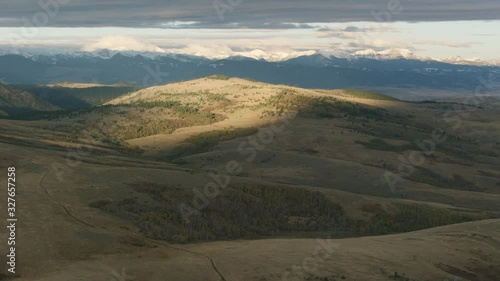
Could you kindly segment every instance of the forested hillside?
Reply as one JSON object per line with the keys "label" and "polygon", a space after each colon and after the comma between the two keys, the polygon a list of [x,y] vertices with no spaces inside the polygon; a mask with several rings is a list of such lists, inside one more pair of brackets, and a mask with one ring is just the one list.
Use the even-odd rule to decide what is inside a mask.
{"label": "forested hillside", "polygon": [[[14,87],[4,85],[0,84],[0,111],[3,111],[7,115],[17,114],[32,111],[52,111],[60,109],[60,108],[42,99],[40,99],[31,93],[21,89]],[[0,112],[0,116],[2,115]]]}
{"label": "forested hillside", "polygon": [[25,85],[4,85],[0,84],[0,117],[11,116],[18,116],[22,114],[33,112],[33,113],[64,110],[69,110],[88,109],[105,103],[113,99],[123,95],[136,89],[134,86],[103,86],[76,88],[55,86]]}

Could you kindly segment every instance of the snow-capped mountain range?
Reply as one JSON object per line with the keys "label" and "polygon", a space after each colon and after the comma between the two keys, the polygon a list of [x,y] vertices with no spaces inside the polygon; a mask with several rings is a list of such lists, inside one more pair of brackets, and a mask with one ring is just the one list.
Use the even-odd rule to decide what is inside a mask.
{"label": "snow-capped mountain range", "polygon": [[398,59],[409,59],[427,61],[432,59],[428,57],[421,57],[416,55],[409,50],[405,49],[389,49],[381,51],[376,51],[372,49],[367,49],[365,50],[357,51],[352,54],[355,57],[359,57],[377,59],[381,60]]}
{"label": "snow-capped mountain range", "polygon": [[170,51],[150,52],[127,50],[120,50],[100,49],[92,51],[87,51],[70,49],[52,48],[24,47],[14,49],[0,47],[0,55],[15,54],[34,59],[41,56],[45,57],[50,56],[81,57],[97,57],[105,59],[110,58],[118,54],[129,56],[133,56],[140,55],[149,58],[154,59],[165,56],[170,57],[191,57],[202,58],[212,60],[218,60],[227,59],[233,57],[238,57],[259,60],[264,60],[270,62],[277,62],[284,61],[303,56],[308,56],[316,54],[316,51],[303,51],[281,52],[266,52],[263,50],[258,49],[249,51],[235,52],[231,54],[220,54],[206,55],[205,53],[199,52],[186,53]]}
{"label": "snow-capped mountain range", "polygon": [[215,56],[200,56],[207,53],[207,48],[192,47],[193,52],[153,52],[98,49],[85,51],[81,50],[42,48],[0,49],[0,84],[50,84],[66,81],[81,83],[94,83],[111,84],[125,82],[145,87],[157,84],[188,80],[218,74],[239,77],[244,77],[275,84],[291,84],[311,88],[368,88],[391,87],[465,90],[472,93],[481,82],[480,77],[493,77],[495,81],[500,81],[500,67],[490,62],[452,58],[442,61],[419,57],[407,50],[395,49],[380,51],[369,50],[357,52],[353,54],[340,51],[313,51],[289,52],[285,51],[267,52],[261,50],[241,51],[235,52],[226,49],[214,50]]}
{"label": "snow-capped mountain range", "polygon": [[261,60],[272,62],[282,62],[302,57],[306,57],[316,55],[320,55],[327,59],[336,58],[340,58],[350,60],[367,59],[382,60],[394,60],[401,59],[423,61],[436,61],[450,64],[463,65],[488,66],[500,66],[500,59],[484,60],[477,58],[463,58],[459,56],[439,59],[428,57],[419,56],[406,49],[399,49],[395,48],[378,51],[371,49],[362,50],[351,53],[343,51],[322,51],[310,50],[306,51],[274,52],[268,52],[258,49],[249,51],[231,52],[233,53],[208,55],[201,52],[184,53],[171,51],[149,52],[126,50],[116,50],[102,49],[91,51],[86,51],[71,49],[54,48],[32,47],[22,47],[14,49],[0,46],[0,55],[14,54],[19,55],[36,60],[41,57],[45,58],[50,57],[96,57],[104,59],[110,58],[118,54],[129,56],[133,56],[140,55],[147,58],[154,59],[161,57],[172,57],[178,59],[194,58],[198,59],[217,60],[236,58],[240,59]]}
{"label": "snow-capped mountain range", "polygon": [[405,49],[389,49],[381,51],[376,51],[372,49],[367,49],[365,50],[358,51],[351,54],[355,57],[360,58],[370,58],[380,60],[402,59],[406,59],[424,61],[437,61],[452,64],[465,65],[496,66],[500,66],[500,59],[488,60],[484,60],[477,58],[463,58],[459,56],[445,58],[441,59],[437,59],[429,57],[425,57],[416,55],[409,50]]}

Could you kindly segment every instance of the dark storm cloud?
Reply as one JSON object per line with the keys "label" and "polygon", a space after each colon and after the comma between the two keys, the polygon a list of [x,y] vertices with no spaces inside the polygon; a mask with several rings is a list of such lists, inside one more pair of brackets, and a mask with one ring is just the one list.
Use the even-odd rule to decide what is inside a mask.
{"label": "dark storm cloud", "polygon": [[[500,0],[494,0],[412,0],[308,0],[172,0],[144,0],[140,1],[134,0],[0,0],[0,26],[24,26],[23,16],[36,25],[51,26],[68,26],[72,27],[91,26],[148,27],[184,28],[188,27],[203,28],[310,28],[307,23],[324,22],[377,21],[444,21],[467,20],[500,20]],[[70,2],[55,8],[51,5],[45,10],[40,3],[55,3],[58,2]],[[164,24],[175,21],[194,22],[190,24],[175,26]],[[49,16],[47,20],[39,13],[45,11]],[[32,20],[38,16],[38,23]],[[293,23],[306,24],[302,26]]]}

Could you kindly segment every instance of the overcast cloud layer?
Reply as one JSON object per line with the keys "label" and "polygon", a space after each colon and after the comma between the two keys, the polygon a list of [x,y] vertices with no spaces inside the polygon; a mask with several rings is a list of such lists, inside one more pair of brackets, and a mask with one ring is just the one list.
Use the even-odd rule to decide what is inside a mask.
{"label": "overcast cloud layer", "polygon": [[399,48],[405,53],[411,52],[419,56],[438,58],[457,56],[485,59],[497,59],[500,40],[500,0],[267,0],[51,0],[0,0],[0,53],[15,53],[18,47],[67,48],[89,51],[101,49],[183,53],[217,58],[235,55],[248,55],[254,57],[285,57],[317,51],[328,54],[374,53]]}
{"label": "overcast cloud layer", "polygon": [[[0,26],[8,27],[23,26],[22,17],[32,20],[34,15],[44,9],[38,4],[58,1],[66,4],[60,5],[57,16],[51,17],[46,26],[86,27],[96,26],[143,27],[185,27],[186,23],[172,24],[172,22],[187,22],[189,27],[208,28],[220,27],[229,28],[241,27],[256,28],[295,28],[297,23],[303,23],[302,28],[307,27],[307,23],[320,22],[386,21],[426,21],[489,20],[500,19],[500,0],[492,0],[368,0],[230,0],[106,0],[0,0]],[[394,12],[387,16],[389,10],[402,12]],[[373,13],[381,15],[377,18]]]}

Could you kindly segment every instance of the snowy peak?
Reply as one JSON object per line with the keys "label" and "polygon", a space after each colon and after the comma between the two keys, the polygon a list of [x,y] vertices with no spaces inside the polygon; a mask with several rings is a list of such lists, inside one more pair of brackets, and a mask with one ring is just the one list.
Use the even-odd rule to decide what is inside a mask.
{"label": "snowy peak", "polygon": [[149,51],[118,50],[116,49],[98,48],[78,50],[70,49],[56,49],[39,47],[2,48],[0,45],[0,55],[14,54],[23,56],[29,58],[35,59],[40,56],[53,56],[78,57],[87,56],[96,57],[104,59],[108,59],[118,54],[132,57],[138,55],[153,59],[164,56],[169,57],[196,57],[213,60],[229,59],[235,57],[248,58],[258,60],[264,60],[270,62],[280,62],[304,56],[309,56],[317,53],[314,50],[302,51],[295,51],[291,50],[285,51],[265,51],[260,49],[256,49],[247,51],[234,51],[230,49],[220,49],[217,53],[213,53],[213,49],[201,49],[197,48],[173,50]]}
{"label": "snowy peak", "polygon": [[434,59],[427,57],[423,57],[416,55],[410,51],[411,50],[394,48],[381,51],[377,51],[372,49],[361,50],[353,53],[352,56],[356,58],[367,58],[381,60],[405,59],[425,61],[436,61],[451,64],[465,65],[488,66],[500,66],[500,59],[492,60],[484,60],[477,58],[465,58],[458,56],[441,59]]}
{"label": "snowy peak", "polygon": [[406,59],[410,58],[414,58],[416,57],[410,50],[404,49],[390,49],[379,52],[378,51],[378,55],[383,57],[386,58],[394,59],[401,58],[406,58]]}
{"label": "snowy peak", "polygon": [[421,57],[406,49],[395,48],[379,51],[372,49],[361,50],[351,53],[344,50],[308,50],[304,51],[284,50],[267,51],[260,49],[236,51],[229,49],[221,49],[217,52],[213,54],[213,49],[207,48],[201,50],[196,48],[188,50],[171,50],[159,52],[149,51],[124,51],[105,49],[97,49],[89,51],[74,49],[51,48],[43,47],[26,47],[12,48],[0,46],[0,55],[20,55],[35,61],[41,61],[56,64],[58,59],[65,58],[93,58],[109,59],[119,54],[124,56],[133,57],[139,55],[146,58],[154,60],[164,57],[169,57],[183,61],[204,60],[261,60],[271,62],[282,62],[300,59],[303,61],[309,61],[309,64],[318,66],[335,65],[339,64],[338,59],[342,59],[350,61],[365,58],[384,61],[385,60],[398,60],[402,59],[424,61],[435,61],[449,64],[483,66],[500,66],[500,59],[492,60],[484,60],[477,58],[465,58],[458,56],[441,59],[434,59],[427,57]]}
{"label": "snowy peak", "polygon": [[[228,51],[225,53],[214,55],[204,55],[200,53],[197,53],[193,55],[202,56],[211,59],[221,60],[222,59],[243,58],[247,58],[257,60],[264,60],[270,62],[278,62],[285,61],[296,58],[304,56],[308,56],[312,55],[316,53],[316,51],[291,51],[285,52],[283,51],[269,52],[259,49],[248,51]],[[188,55],[192,53],[189,52],[183,52]]]}
{"label": "snowy peak", "polygon": [[316,51],[303,51],[301,52],[290,52],[292,53],[281,52],[275,53],[269,56],[266,60],[269,61],[284,61],[303,56],[310,56],[316,54]]}
{"label": "snowy peak", "polygon": [[389,49],[381,51],[376,51],[372,49],[369,49],[358,51],[354,53],[353,54],[354,57],[361,57],[377,59],[383,60],[398,59],[412,59],[425,60],[422,58],[417,56],[412,52],[410,50],[404,49],[392,48],[394,49]]}
{"label": "snowy peak", "polygon": [[372,49],[368,49],[364,50],[361,50],[354,53],[353,52],[353,56],[362,57],[368,57],[375,58],[377,55],[377,51],[376,51]]}
{"label": "snowy peak", "polygon": [[448,63],[451,64],[468,65],[485,66],[500,66],[500,59],[494,60],[488,60],[490,61],[480,59],[478,58],[464,58],[460,56],[453,56],[455,57],[451,57],[440,60],[442,62]]}

